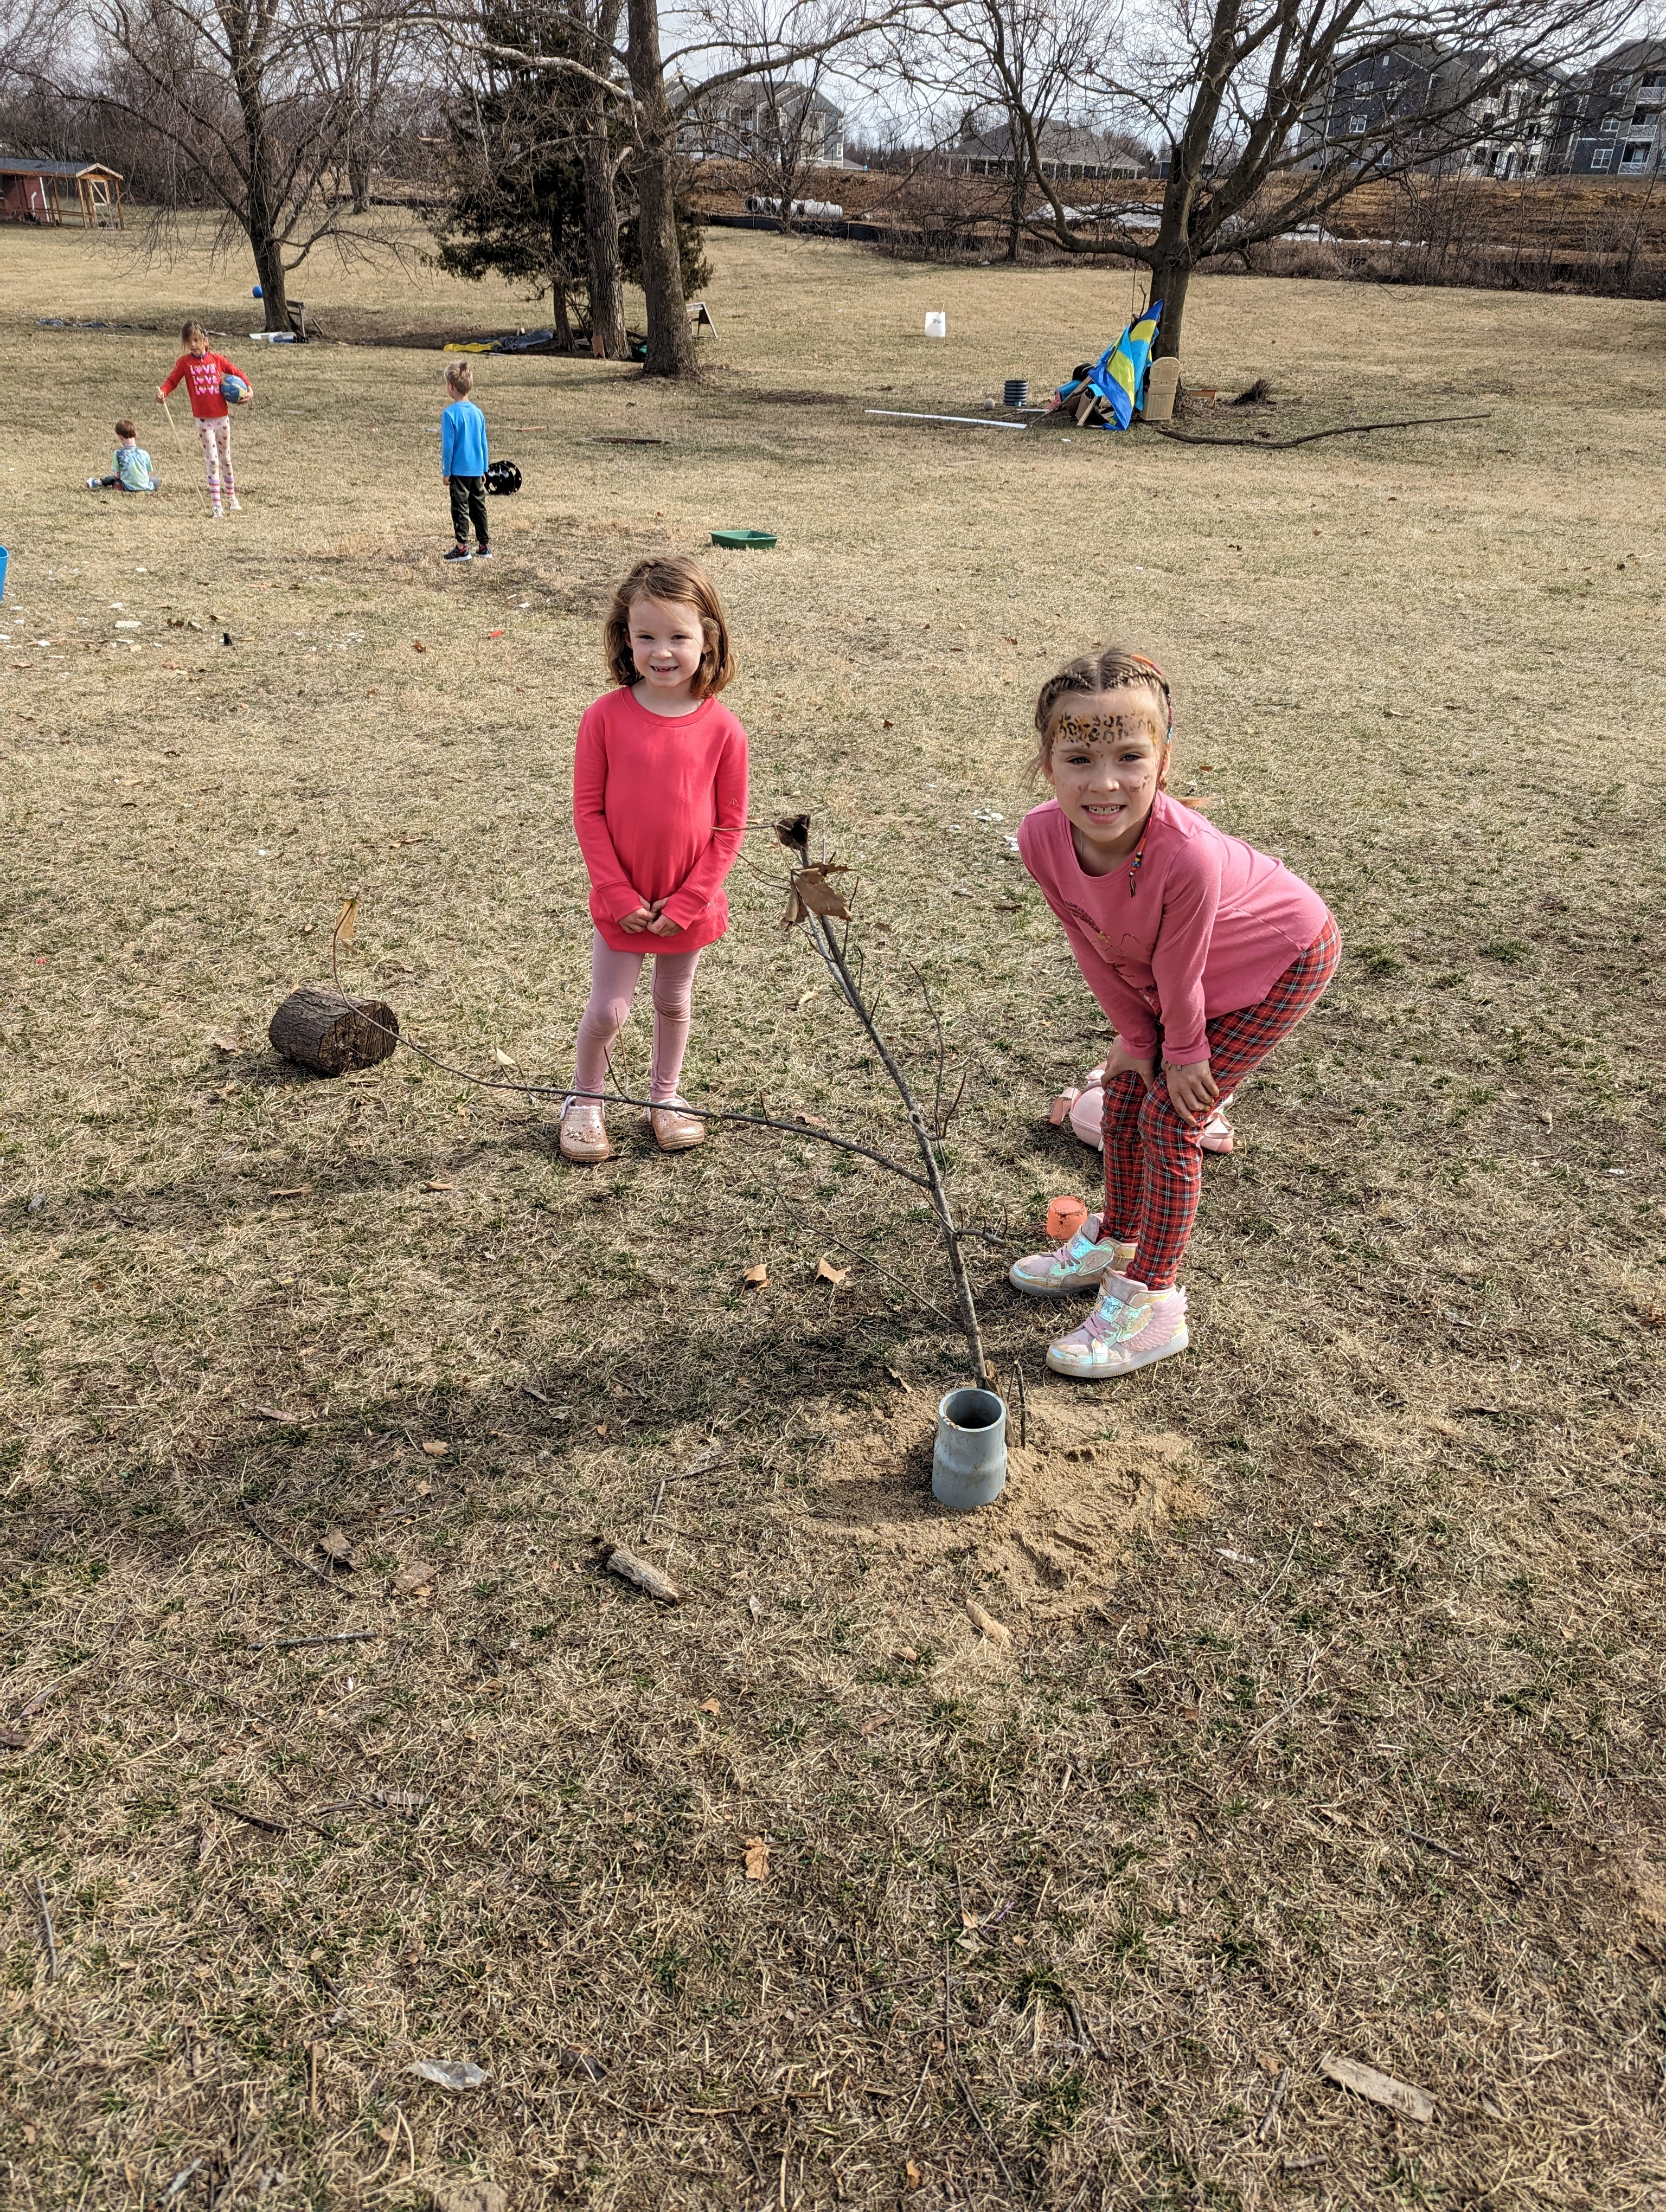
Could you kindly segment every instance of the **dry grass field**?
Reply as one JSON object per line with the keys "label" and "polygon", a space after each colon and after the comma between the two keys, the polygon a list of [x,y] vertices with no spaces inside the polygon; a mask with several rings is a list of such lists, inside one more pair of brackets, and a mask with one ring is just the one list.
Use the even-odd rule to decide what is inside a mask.
{"label": "dry grass field", "polygon": [[[494,358],[479,373],[495,448],[523,467],[490,568],[442,569],[439,357],[379,337],[512,327],[538,309],[407,270],[309,270],[297,286],[339,343],[264,353],[235,276],[198,258],[140,268],[127,240],[3,233],[8,580],[0,670],[4,975],[0,1012],[0,1476],[4,1550],[2,2198],[20,2207],[812,2207],[1653,2206],[1666,2204],[1666,1820],[1660,1802],[1666,1503],[1660,1123],[1664,312],[1655,306],[1231,279],[1195,291],[1188,370],[1227,392],[1265,374],[1280,406],[1193,426],[1249,436],[1409,413],[1487,419],[1280,452],[878,422],[864,407],[975,410],[1008,374],[1050,382],[1121,327],[1126,275],[912,269],[840,247],[714,233],[708,381],[666,391],[609,364]],[[815,1141],[722,1127],[698,1154],[662,1159],[625,1113],[604,1170],[560,1163],[547,1103],[398,1057],[350,1079],[308,1079],[265,1045],[277,1000],[321,972],[342,896],[363,901],[350,967],[450,1069],[558,1084],[586,984],[585,881],[566,816],[574,720],[600,684],[596,613],[630,559],[738,522],[780,531],[773,555],[713,557],[734,615],[757,819],[801,806],[860,877],[859,938],[909,1066],[930,1070],[929,988],[965,1098],[948,1146],[996,1359],[1026,1376],[1030,1438],[1000,1508],[949,1522],[923,1495],[933,1408],[958,1370],[943,1267],[915,1194]],[[1101,1050],[1095,1011],[1005,841],[1025,805],[1030,704],[1058,659],[1110,635],[1144,642],[1177,672],[1179,784],[1323,890],[1349,947],[1333,996],[1239,1104],[1240,1149],[1208,1167],[1187,1357],[1097,1395],[1043,1379],[1049,1320],[1004,1287],[1051,1194],[1091,1188],[1093,1160],[1042,1115]],[[800,938],[782,936],[781,853],[760,834],[733,879],[733,928],[701,971],[690,1086],[900,1147],[897,1110]],[[257,386],[234,430],[244,511],[217,525],[151,398],[184,312],[201,312]],[[82,490],[131,410],[166,479],[154,501]],[[593,1569],[596,1536],[632,1545],[684,1588],[670,1611]],[[1341,2057],[1426,2091],[1433,2117],[1403,2118],[1325,2074]],[[330,1589],[299,1565],[335,1527],[358,1562]],[[485,2084],[452,2092],[410,2068],[471,2060]],[[1007,1650],[974,1632],[968,1598],[1010,1627]]]}

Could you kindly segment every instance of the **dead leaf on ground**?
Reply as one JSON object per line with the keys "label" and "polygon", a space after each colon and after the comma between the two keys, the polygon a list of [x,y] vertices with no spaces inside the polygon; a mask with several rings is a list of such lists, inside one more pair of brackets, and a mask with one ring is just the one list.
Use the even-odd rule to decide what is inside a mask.
{"label": "dead leaf on ground", "polygon": [[891,1717],[885,1713],[877,1713],[861,1726],[860,1732],[863,1737],[869,1737],[885,1726],[891,1724]]}
{"label": "dead leaf on ground", "polygon": [[312,1194],[313,1186],[309,1182],[301,1185],[272,1190],[268,1195],[274,1200],[291,1198]]}
{"label": "dead leaf on ground", "polygon": [[992,1616],[975,1601],[969,1598],[966,1601],[966,1610],[974,1626],[988,1640],[1002,1649],[1010,1649],[1013,1641],[1011,1630]]}
{"label": "dead leaf on ground", "polygon": [[423,1441],[420,1448],[423,1454],[435,1458],[442,1458],[449,1454],[450,1445],[444,1441],[431,1439]]}
{"label": "dead leaf on ground", "polygon": [[770,1845],[763,1835],[746,1838],[745,1853],[745,1869],[746,1880],[761,1881],[769,1878]]}
{"label": "dead leaf on ground", "polygon": [[0,1750],[18,1751],[27,1749],[28,1740],[23,1733],[15,1729],[0,1727]]}
{"label": "dead leaf on ground", "polygon": [[609,1547],[605,1549],[603,1563],[607,1571],[632,1583],[656,1600],[669,1605],[677,1605],[682,1601],[680,1591],[673,1583],[658,1569],[623,1548]]}
{"label": "dead leaf on ground", "polygon": [[909,2191],[918,2190],[922,2185],[923,2177],[921,2168],[914,2160],[909,2159],[906,2161],[904,2169],[906,2186]]}
{"label": "dead leaf on ground", "polygon": [[714,1717],[720,1716],[721,1709],[720,1701],[714,1697],[701,1703],[696,1710]]}
{"label": "dead leaf on ground", "polygon": [[317,1550],[329,1567],[344,1571],[351,1571],[357,1567],[357,1558],[351,1541],[338,1526],[332,1526],[319,1538]]}
{"label": "dead leaf on ground", "polygon": [[429,649],[423,641],[412,641],[413,650],[417,653],[424,653]]}
{"label": "dead leaf on ground", "polygon": [[842,1285],[848,1278],[851,1271],[848,1267],[842,1268],[836,1267],[827,1255],[824,1255],[819,1259],[815,1273],[815,1279],[836,1285]]}
{"label": "dead leaf on ground", "polygon": [[494,1048],[494,1058],[499,1065],[508,1068],[516,1068],[519,1065],[518,1061],[501,1049]]}
{"label": "dead leaf on ground", "polygon": [[236,1053],[240,1048],[237,1041],[222,1032],[215,1032],[209,1036],[207,1042],[222,1054],[229,1054]]}
{"label": "dead leaf on ground", "polygon": [[389,1584],[389,1595],[394,1597],[406,1596],[431,1586],[437,1578],[439,1569],[432,1565],[419,1562],[397,1573]]}
{"label": "dead leaf on ground", "polygon": [[311,1415],[289,1412],[264,1405],[256,1405],[252,1410],[258,1418],[289,1425],[310,1425]]}
{"label": "dead leaf on ground", "polygon": [[604,2078],[605,2069],[600,2062],[590,2052],[578,2046],[569,2045],[560,2049],[556,2063],[562,2073],[595,2081]]}
{"label": "dead leaf on ground", "polygon": [[766,1285],[769,1280],[767,1265],[760,1261],[747,1267],[741,1277],[744,1287],[756,1289]]}
{"label": "dead leaf on ground", "polygon": [[1372,2068],[1333,2053],[1321,2059],[1320,2071],[1335,2082],[1408,2118],[1426,2124],[1434,2117],[1435,2101],[1426,2092],[1383,2074]]}
{"label": "dead leaf on ground", "polygon": [[807,1127],[820,1129],[824,1129],[830,1127],[829,1122],[822,1117],[807,1112],[800,1112],[794,1117],[797,1121]]}
{"label": "dead leaf on ground", "polygon": [[917,1663],[919,1656],[918,1650],[911,1645],[903,1643],[896,1648],[893,1656],[904,1663],[912,1664]]}
{"label": "dead leaf on ground", "polygon": [[422,1186],[424,1190],[431,1192],[447,1192],[452,1190],[454,1187],[452,1182],[441,1179],[429,1179]]}
{"label": "dead leaf on ground", "polygon": [[748,1609],[751,1618],[755,1623],[761,1619],[763,1609],[761,1602],[756,1595],[749,1595],[747,1601]]}

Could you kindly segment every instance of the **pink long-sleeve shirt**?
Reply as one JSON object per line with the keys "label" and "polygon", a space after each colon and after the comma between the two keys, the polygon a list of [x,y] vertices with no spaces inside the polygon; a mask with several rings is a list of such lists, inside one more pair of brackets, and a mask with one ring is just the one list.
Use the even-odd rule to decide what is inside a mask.
{"label": "pink long-sleeve shirt", "polygon": [[1164,1060],[1177,1066],[1208,1060],[1207,1019],[1258,1004],[1292,961],[1314,940],[1329,916],[1322,899],[1282,863],[1213,827],[1201,814],[1159,793],[1148,823],[1142,860],[1130,883],[1130,860],[1104,876],[1088,875],[1078,860],[1068,821],[1055,799],[1031,811],[1018,828],[1019,855],[1063,927],[1087,983],[1130,1054],[1143,1057],[1155,1051],[1159,1025]]}
{"label": "pink long-sleeve shirt", "polygon": [[[746,734],[737,717],[710,697],[684,716],[660,716],[641,707],[629,688],[606,693],[587,709],[579,724],[574,776],[574,825],[591,881],[590,913],[604,940],[616,951],[649,953],[691,951],[713,942],[727,930],[729,908],[721,886],[739,853],[746,817],[748,759]],[[662,898],[664,915],[680,925],[673,935],[625,932],[617,926],[623,916]]]}

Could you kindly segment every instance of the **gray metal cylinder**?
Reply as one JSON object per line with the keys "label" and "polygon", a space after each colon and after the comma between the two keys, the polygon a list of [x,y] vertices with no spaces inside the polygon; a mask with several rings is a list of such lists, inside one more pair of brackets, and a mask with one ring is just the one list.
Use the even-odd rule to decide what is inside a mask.
{"label": "gray metal cylinder", "polygon": [[993,1391],[977,1387],[962,1387],[945,1395],[940,1402],[931,1486],[934,1498],[951,1510],[965,1511],[989,1504],[1000,1495],[1006,1477],[1006,1403]]}

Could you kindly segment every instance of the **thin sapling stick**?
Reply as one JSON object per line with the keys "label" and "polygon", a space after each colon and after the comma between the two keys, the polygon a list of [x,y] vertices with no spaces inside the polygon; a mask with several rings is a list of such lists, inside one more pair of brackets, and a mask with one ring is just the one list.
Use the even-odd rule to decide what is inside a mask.
{"label": "thin sapling stick", "polygon": [[802,816],[783,819],[775,826],[778,840],[797,856],[782,924],[790,929],[803,925],[865,1031],[902,1103],[921,1156],[928,1194],[942,1234],[963,1333],[965,1336],[974,1381],[989,1388],[990,1375],[973,1293],[964,1256],[963,1233],[955,1222],[944,1181],[936,1133],[921,1109],[908,1079],[865,999],[848,956],[848,927],[843,942],[830,926],[836,920],[848,925],[851,916],[839,891],[827,878],[845,870],[831,860],[812,867],[809,860],[810,817]]}

